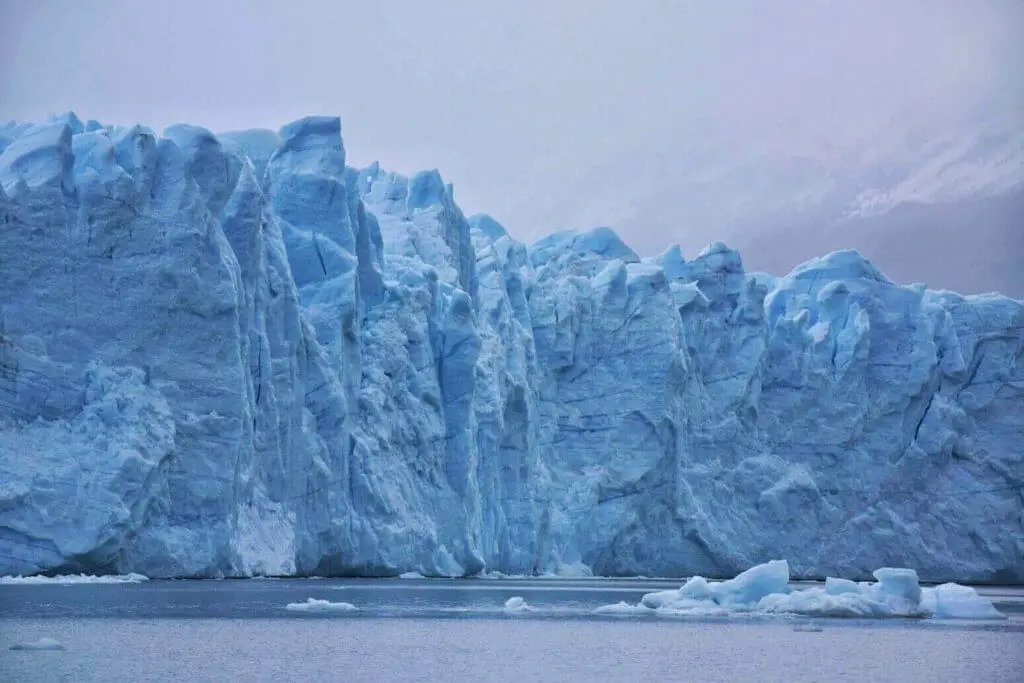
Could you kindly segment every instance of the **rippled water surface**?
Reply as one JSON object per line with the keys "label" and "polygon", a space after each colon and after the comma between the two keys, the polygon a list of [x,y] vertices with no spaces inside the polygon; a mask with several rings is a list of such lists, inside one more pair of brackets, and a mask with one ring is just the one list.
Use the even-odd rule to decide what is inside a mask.
{"label": "rippled water surface", "polygon": [[[0,585],[0,681],[191,681],[258,680],[419,681],[740,681],[1024,681],[1024,590],[988,589],[984,590],[1011,619],[995,623],[918,620],[865,621],[741,616],[699,619],[597,616],[594,608],[621,601],[636,602],[644,592],[679,586],[678,582],[634,580],[253,580],[245,581],[162,581],[115,585]],[[310,598],[355,604],[356,612],[312,613],[289,611],[286,606]],[[15,651],[11,644],[52,637],[66,648],[60,651]],[[521,595],[534,611],[511,615],[502,610],[506,599]]]}

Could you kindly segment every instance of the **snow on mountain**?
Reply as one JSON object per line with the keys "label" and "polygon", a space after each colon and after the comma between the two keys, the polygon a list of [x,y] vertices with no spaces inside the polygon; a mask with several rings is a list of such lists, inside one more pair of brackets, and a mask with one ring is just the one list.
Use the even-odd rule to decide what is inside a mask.
{"label": "snow on mountain", "polygon": [[527,248],[488,216],[465,217],[436,170],[406,178],[378,168],[348,168],[338,118],[310,117],[273,132],[248,131],[217,136],[194,126],[172,126],[160,137],[144,127],[114,128],[67,115],[41,125],[0,128],[0,575],[50,571],[175,576],[473,574],[481,571],[724,576],[783,555],[795,576],[867,577],[878,566],[913,566],[925,580],[1024,582],[1024,302],[996,295],[970,296],[896,285],[856,251],[837,251],[778,277],[745,272],[739,253],[716,241],[689,261],[677,247],[643,260],[610,229],[557,233]]}

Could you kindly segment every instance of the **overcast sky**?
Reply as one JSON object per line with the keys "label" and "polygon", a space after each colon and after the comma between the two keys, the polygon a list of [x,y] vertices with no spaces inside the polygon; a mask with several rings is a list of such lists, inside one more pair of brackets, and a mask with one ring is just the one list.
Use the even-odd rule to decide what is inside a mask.
{"label": "overcast sky", "polygon": [[[171,122],[188,121],[216,130],[278,126],[310,113],[340,114],[351,165],[364,165],[378,158],[386,167],[405,172],[436,166],[454,186],[465,212],[488,211],[524,238],[558,229],[549,209],[594,171],[627,156],[643,167],[649,155],[657,175],[658,150],[697,155],[711,143],[741,150],[752,141],[782,153],[829,157],[854,148],[865,154],[896,154],[905,138],[960,125],[979,111],[1013,117],[1021,112],[1024,56],[1024,3],[1019,0],[701,0],[533,0],[494,2],[483,0],[304,1],[259,2],[96,0],[0,0],[0,119],[39,120],[51,112],[73,109],[82,117],[113,123],[143,122],[159,130]],[[656,246],[661,236],[633,234],[626,240]]]}

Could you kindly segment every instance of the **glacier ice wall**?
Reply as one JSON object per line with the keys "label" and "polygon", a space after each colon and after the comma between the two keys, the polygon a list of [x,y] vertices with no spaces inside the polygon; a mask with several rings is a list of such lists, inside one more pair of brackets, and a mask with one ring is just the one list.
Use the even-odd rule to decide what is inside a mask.
{"label": "glacier ice wall", "polygon": [[436,170],[405,177],[379,169],[348,167],[338,118],[310,117],[280,129],[215,135],[195,126],[175,125],[158,135],[143,127],[109,127],[68,114],[43,124],[0,126],[0,574],[52,571],[138,572],[152,576],[361,575],[569,572],[730,575],[776,556],[789,557],[794,575],[865,578],[875,566],[914,566],[925,580],[1024,582],[1024,303],[996,295],[972,297],[894,285],[855,251],[835,252],[780,277],[745,273],[739,254],[718,242],[688,262],[676,248],[642,260],[608,228],[555,234],[526,247],[488,216],[465,217]]}

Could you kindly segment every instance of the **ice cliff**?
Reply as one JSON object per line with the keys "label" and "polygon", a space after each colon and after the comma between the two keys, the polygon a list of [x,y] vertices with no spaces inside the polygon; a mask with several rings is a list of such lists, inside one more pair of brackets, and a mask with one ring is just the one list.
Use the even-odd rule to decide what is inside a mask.
{"label": "ice cliff", "polygon": [[719,242],[689,261],[676,249],[642,260],[609,229],[557,234],[525,247],[488,216],[465,217],[436,170],[406,178],[380,169],[347,167],[338,118],[305,118],[279,130],[220,134],[181,124],[163,132],[106,126],[67,114],[40,125],[0,126],[0,575],[43,571],[137,573],[156,577],[272,574],[465,575],[482,571],[727,576],[774,557],[788,557],[794,576],[864,578],[877,566],[913,566],[925,580],[1024,582],[1024,302],[993,295],[972,297],[895,285],[855,251],[835,252],[779,278],[744,272],[739,254]]}

